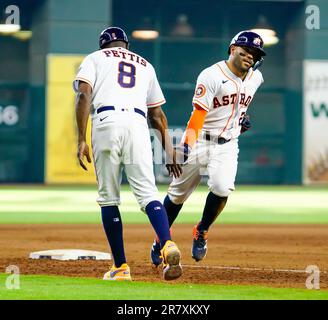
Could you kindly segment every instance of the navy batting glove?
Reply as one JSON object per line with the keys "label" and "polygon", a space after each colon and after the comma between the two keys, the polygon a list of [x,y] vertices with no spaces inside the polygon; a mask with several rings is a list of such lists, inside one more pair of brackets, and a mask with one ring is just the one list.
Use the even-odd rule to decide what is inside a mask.
{"label": "navy batting glove", "polygon": [[241,134],[245,132],[250,129],[252,125],[251,124],[249,115],[245,115],[241,123]]}
{"label": "navy batting glove", "polygon": [[184,143],[184,144],[176,148],[176,151],[177,163],[181,164],[185,163],[188,159],[191,148],[190,147],[187,143]]}

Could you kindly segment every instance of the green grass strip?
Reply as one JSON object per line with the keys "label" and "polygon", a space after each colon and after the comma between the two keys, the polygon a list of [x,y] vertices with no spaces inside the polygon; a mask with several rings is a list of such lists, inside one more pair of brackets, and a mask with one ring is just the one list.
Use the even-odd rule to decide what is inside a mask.
{"label": "green grass strip", "polygon": [[[221,223],[328,223],[328,187],[272,186],[241,186],[230,196],[226,208],[217,221]],[[0,224],[43,223],[100,223],[100,211],[96,202],[97,194],[96,187],[84,186],[79,187],[57,186],[0,186]],[[195,223],[201,216],[208,191],[207,186],[199,186],[186,202],[176,223]],[[148,223],[148,219],[141,211],[129,187],[123,185],[121,195],[122,204],[120,208],[124,223]],[[166,187],[160,186],[160,198],[164,199],[166,192]]]}
{"label": "green grass strip", "polygon": [[155,283],[134,281],[130,282],[112,282],[89,278],[74,278],[54,276],[36,276],[20,275],[20,289],[7,289],[5,285],[8,274],[0,274],[0,300],[86,300],[84,299],[92,300],[309,300],[324,300],[328,299],[328,290],[322,290],[295,289],[287,288],[277,288],[243,285],[212,285],[190,284],[179,284],[160,282]]}

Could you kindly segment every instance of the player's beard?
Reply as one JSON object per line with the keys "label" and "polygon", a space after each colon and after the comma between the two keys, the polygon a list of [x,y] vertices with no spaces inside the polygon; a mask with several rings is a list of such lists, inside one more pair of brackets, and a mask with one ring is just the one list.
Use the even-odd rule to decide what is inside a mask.
{"label": "player's beard", "polygon": [[252,66],[251,64],[247,64],[244,62],[244,58],[242,56],[238,56],[238,57],[235,61],[235,67],[242,73],[247,73],[248,71]]}

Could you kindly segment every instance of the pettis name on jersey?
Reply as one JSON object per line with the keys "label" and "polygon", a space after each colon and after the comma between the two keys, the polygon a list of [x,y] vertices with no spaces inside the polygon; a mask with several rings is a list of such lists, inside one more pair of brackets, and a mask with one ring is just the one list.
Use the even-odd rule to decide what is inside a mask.
{"label": "pettis name on jersey", "polygon": [[109,50],[108,49],[101,51],[108,57],[115,57],[131,61],[136,62],[144,66],[148,65],[147,64],[146,60],[135,54],[130,52],[125,52],[117,50]]}

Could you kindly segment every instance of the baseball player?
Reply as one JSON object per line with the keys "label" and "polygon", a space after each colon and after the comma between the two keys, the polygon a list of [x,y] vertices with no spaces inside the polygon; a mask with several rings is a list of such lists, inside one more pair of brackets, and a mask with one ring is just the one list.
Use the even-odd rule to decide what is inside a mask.
{"label": "baseball player", "polygon": [[160,253],[163,258],[163,276],[165,280],[172,280],[178,278],[182,273],[180,261],[180,252],[176,245],[171,239],[166,211],[159,199],[158,190],[156,186],[153,171],[152,153],[147,118],[155,129],[159,131],[168,155],[173,162],[167,165],[170,174],[178,177],[181,173],[181,166],[175,163],[174,150],[170,141],[165,134],[167,127],[167,121],[161,107],[165,100],[157,79],[153,66],[144,58],[128,49],[129,41],[124,31],[116,26],[105,29],[100,35],[99,40],[100,49],[88,55],[83,61],[74,80],[74,88],[77,93],[76,100],[76,119],[78,130],[78,157],[81,167],[87,171],[84,156],[90,164],[91,160],[86,139],[86,131],[89,113],[92,119],[92,143],[94,163],[97,179],[99,196],[97,201],[101,208],[103,225],[111,250],[114,261],[112,268],[104,276],[104,280],[131,280],[130,269],[127,263],[124,250],[122,224],[119,208],[120,200],[120,187],[122,176],[122,169],[124,168],[131,188],[142,210],[146,212],[160,242]]}
{"label": "baseball player", "polygon": [[[209,193],[207,197],[201,220],[193,229],[192,258],[197,261],[203,260],[207,252],[207,246],[208,230],[225,207],[229,194],[235,189],[234,185],[237,169],[239,148],[238,147],[238,138],[240,134],[250,128],[250,121],[246,113],[255,93],[263,81],[262,73],[257,69],[262,63],[265,53],[263,49],[263,41],[260,35],[250,31],[242,31],[233,38],[228,49],[229,60],[218,62],[202,71],[198,78],[194,96],[192,101],[193,105],[193,110],[180,146],[181,153],[184,158],[183,174],[179,177],[174,178],[169,187],[164,203],[168,216],[170,227],[182,208],[183,204],[198,185],[205,170],[209,176],[208,181]],[[159,253],[160,246],[156,238],[151,249],[151,260],[154,265],[159,265],[162,260]]]}

